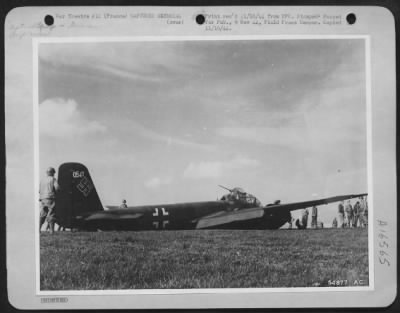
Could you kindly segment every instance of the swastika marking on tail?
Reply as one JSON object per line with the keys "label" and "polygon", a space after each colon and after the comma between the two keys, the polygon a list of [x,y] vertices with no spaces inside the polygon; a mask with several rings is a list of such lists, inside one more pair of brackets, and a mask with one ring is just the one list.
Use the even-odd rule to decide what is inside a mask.
{"label": "swastika marking on tail", "polygon": [[85,177],[84,176],[77,186],[78,190],[86,197],[89,195],[93,188],[93,184],[90,181],[90,180]]}

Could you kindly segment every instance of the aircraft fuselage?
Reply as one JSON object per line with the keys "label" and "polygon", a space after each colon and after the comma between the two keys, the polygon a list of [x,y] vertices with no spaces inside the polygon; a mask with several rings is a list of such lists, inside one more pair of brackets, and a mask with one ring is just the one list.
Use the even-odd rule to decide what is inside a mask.
{"label": "aircraft fuselage", "polygon": [[[216,201],[185,203],[140,206],[123,209],[116,207],[109,207],[109,210],[101,211],[80,216],[74,219],[74,226],[78,228],[93,230],[174,230],[196,229],[197,220],[205,216],[217,216],[225,212],[235,211],[251,207],[251,204],[236,203],[232,201],[220,200]],[[256,218],[243,221],[234,221],[218,228],[244,228],[263,229],[270,228],[275,229],[280,227],[288,221],[289,217],[285,213],[280,216],[269,216],[269,218]]]}

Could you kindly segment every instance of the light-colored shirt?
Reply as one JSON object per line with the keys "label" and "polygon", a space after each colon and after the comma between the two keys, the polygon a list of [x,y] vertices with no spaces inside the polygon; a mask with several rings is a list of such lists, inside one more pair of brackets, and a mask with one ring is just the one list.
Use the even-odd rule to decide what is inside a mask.
{"label": "light-colored shirt", "polygon": [[306,226],[307,224],[309,212],[308,209],[303,209],[301,213],[301,221],[303,222],[301,222],[303,226]]}
{"label": "light-colored shirt", "polygon": [[318,214],[318,210],[316,206],[315,206],[313,207],[312,208],[312,216],[317,216]]}
{"label": "light-colored shirt", "polygon": [[366,208],[366,203],[365,199],[362,199],[360,203],[360,213],[363,213]]}
{"label": "light-colored shirt", "polygon": [[59,190],[59,186],[57,181],[55,177],[51,176],[45,176],[40,182],[40,186],[39,191],[40,199],[54,199],[56,191]]}
{"label": "light-colored shirt", "polygon": [[345,208],[345,212],[350,215],[353,215],[353,209],[351,205],[352,204],[347,204]]}

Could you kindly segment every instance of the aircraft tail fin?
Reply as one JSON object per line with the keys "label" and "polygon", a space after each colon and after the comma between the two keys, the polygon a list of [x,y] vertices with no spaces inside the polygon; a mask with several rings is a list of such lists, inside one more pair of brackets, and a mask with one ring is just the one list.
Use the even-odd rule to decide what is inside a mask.
{"label": "aircraft tail fin", "polygon": [[60,188],[56,196],[56,206],[55,211],[57,223],[66,228],[72,228],[73,226],[74,217],[87,213],[104,210],[88,170],[83,164],[77,163],[65,163],[60,166],[58,172],[58,181]]}

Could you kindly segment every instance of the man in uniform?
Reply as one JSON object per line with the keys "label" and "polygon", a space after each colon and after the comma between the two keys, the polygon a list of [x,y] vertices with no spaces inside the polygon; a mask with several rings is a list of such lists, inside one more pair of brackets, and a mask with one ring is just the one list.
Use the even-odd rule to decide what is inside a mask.
{"label": "man in uniform", "polygon": [[296,220],[295,225],[296,225],[298,229],[306,229],[307,227],[308,222],[308,218],[309,212],[307,208],[306,209],[302,209],[300,218]]}
{"label": "man in uniform", "polygon": [[344,226],[344,207],[343,203],[345,202],[341,201],[338,206],[338,219],[339,221],[338,226],[339,228],[343,228]]}
{"label": "man in uniform", "polygon": [[304,228],[307,228],[308,222],[309,211],[307,207],[306,209],[303,210],[302,215],[302,223],[304,226]]}
{"label": "man in uniform", "polygon": [[366,196],[364,199],[364,211],[363,218],[364,226],[367,227],[368,225],[368,204]]}
{"label": "man in uniform", "polygon": [[313,228],[317,228],[317,222],[318,210],[316,206],[313,206],[312,208],[312,212],[311,216],[312,214],[311,227]]}
{"label": "man in uniform", "polygon": [[126,200],[123,200],[122,203],[119,208],[121,209],[125,209],[128,208],[127,203],[126,205]]}
{"label": "man in uniform", "polygon": [[357,225],[358,223],[361,227],[360,210],[360,203],[361,202],[357,201],[354,206],[353,209],[353,227],[358,227]]}
{"label": "man in uniform", "polygon": [[336,217],[335,216],[332,223],[332,227],[334,228],[337,228],[338,225]]}
{"label": "man in uniform", "polygon": [[287,228],[292,229],[293,228],[293,224],[294,218],[293,218],[291,213],[289,211],[290,218],[288,219],[289,227]]}
{"label": "man in uniform", "polygon": [[353,210],[350,199],[348,201],[345,208],[347,223],[347,225],[349,228],[353,226]]}
{"label": "man in uniform", "polygon": [[365,209],[365,201],[363,197],[360,197],[359,215],[359,223],[360,227],[365,227],[364,215]]}
{"label": "man in uniform", "polygon": [[55,170],[53,167],[49,167],[46,172],[46,176],[40,181],[39,195],[40,207],[41,208],[40,215],[40,225],[39,230],[41,229],[46,219],[47,220],[51,234],[54,232],[55,216],[55,203],[56,193],[59,189],[58,183],[55,177],[54,178]]}

